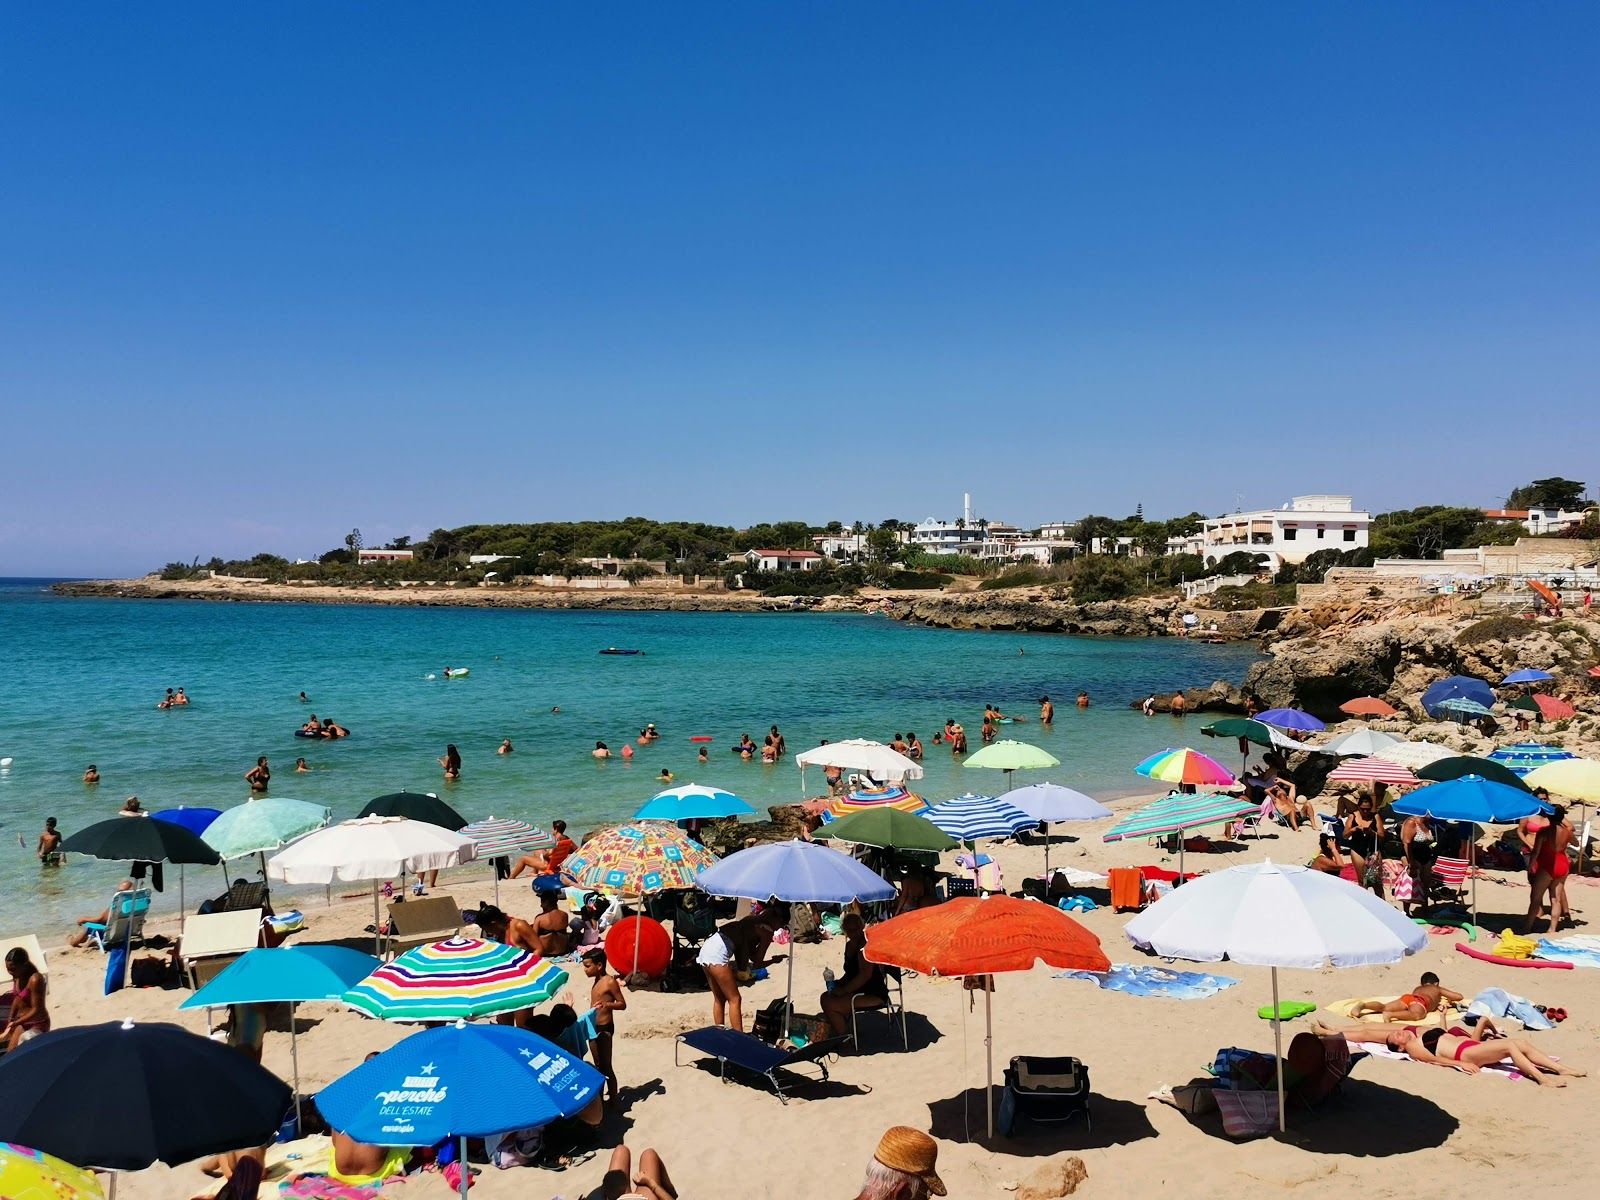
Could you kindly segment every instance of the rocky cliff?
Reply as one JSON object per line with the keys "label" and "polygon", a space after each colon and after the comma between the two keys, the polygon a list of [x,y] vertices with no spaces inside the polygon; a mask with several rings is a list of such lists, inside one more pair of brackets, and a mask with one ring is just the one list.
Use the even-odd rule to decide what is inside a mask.
{"label": "rocky cliff", "polygon": [[[930,594],[900,593],[883,610],[897,619],[918,621],[931,626],[956,629],[1063,633],[1076,635],[1133,637],[1176,636],[1183,632],[1182,614],[1194,610],[1175,594],[1086,603],[1074,603],[1064,587],[1046,587]],[[1194,636],[1214,636],[1229,639],[1254,637],[1276,622],[1276,613],[1234,612],[1198,612],[1203,621]]]}

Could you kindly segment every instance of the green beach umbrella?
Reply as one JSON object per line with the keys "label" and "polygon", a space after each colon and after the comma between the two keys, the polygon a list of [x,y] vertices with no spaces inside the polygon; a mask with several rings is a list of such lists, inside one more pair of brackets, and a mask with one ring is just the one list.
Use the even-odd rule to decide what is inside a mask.
{"label": "green beach umbrella", "polygon": [[1531,695],[1524,695],[1513,700],[1507,702],[1507,707],[1511,709],[1528,711],[1538,715],[1540,711],[1537,702]]}
{"label": "green beach umbrella", "polygon": [[1267,748],[1275,744],[1272,729],[1261,722],[1245,718],[1227,718],[1202,727],[1202,734],[1213,737],[1238,737],[1243,763],[1247,765],[1249,753],[1248,744],[1253,743]]}
{"label": "green beach umbrella", "polygon": [[968,767],[999,769],[1006,772],[1007,784],[1009,789],[1012,772],[1018,769],[1045,768],[1058,765],[1060,760],[1037,746],[1010,739],[1003,739],[991,743],[965,759],[961,765]]}
{"label": "green beach umbrella", "polygon": [[205,831],[203,838],[225,861],[278,849],[296,838],[326,826],[331,818],[331,809],[322,805],[285,798],[267,798],[250,801],[224,811]]}
{"label": "green beach umbrella", "polygon": [[1521,776],[1503,764],[1489,759],[1471,756],[1455,756],[1442,759],[1416,769],[1414,773],[1418,778],[1438,782],[1444,782],[1470,775],[1525,791],[1531,791]]}
{"label": "green beach umbrella", "polygon": [[812,835],[816,840],[837,840],[853,844],[897,850],[939,852],[956,848],[956,841],[924,817],[887,806],[858,812],[830,823]]}

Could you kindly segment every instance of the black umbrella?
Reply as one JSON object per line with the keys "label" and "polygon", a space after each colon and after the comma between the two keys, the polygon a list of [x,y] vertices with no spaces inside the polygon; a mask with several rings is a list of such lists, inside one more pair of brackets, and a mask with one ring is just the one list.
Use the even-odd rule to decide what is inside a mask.
{"label": "black umbrella", "polygon": [[467,820],[433,793],[412,793],[403,791],[378,797],[368,803],[359,813],[359,817],[380,816],[405,818],[431,824],[453,831],[459,831],[468,824]]}
{"label": "black umbrella", "polygon": [[1438,760],[1415,770],[1414,774],[1419,778],[1437,782],[1445,782],[1469,775],[1473,775],[1527,792],[1531,790],[1520,776],[1501,763],[1485,758],[1470,756],[1456,756]]}
{"label": "black umbrella", "polygon": [[271,1142],[292,1104],[290,1086],[236,1050],[170,1023],[137,1024],[127,1021],[59,1029],[31,1040],[0,1059],[0,1139],[52,1154],[74,1164],[114,1170],[141,1170],[159,1161],[175,1166],[208,1155]]}
{"label": "black umbrella", "polygon": [[84,854],[101,859],[118,861],[187,864],[215,864],[221,861],[219,854],[198,836],[180,825],[143,816],[112,817],[77,831],[62,842],[60,848],[63,852]]}

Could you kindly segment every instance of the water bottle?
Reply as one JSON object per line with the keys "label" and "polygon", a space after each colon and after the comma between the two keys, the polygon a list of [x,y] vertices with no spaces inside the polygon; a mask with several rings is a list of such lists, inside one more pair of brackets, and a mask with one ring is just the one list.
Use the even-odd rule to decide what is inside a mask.
{"label": "water bottle", "polygon": [[823,974],[825,986],[825,990],[830,991],[834,988],[836,981],[836,976],[832,968],[825,968]]}

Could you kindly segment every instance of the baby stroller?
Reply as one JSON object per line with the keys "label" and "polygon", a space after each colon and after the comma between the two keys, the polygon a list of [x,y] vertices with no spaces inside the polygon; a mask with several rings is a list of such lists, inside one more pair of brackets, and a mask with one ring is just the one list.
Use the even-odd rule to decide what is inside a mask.
{"label": "baby stroller", "polygon": [[1091,1088],[1087,1067],[1076,1058],[1020,1056],[1012,1059],[1004,1074],[1005,1082],[996,1124],[1001,1135],[1010,1136],[1018,1118],[1039,1122],[1063,1122],[1080,1115],[1084,1118],[1086,1130],[1093,1129],[1089,1103]]}

